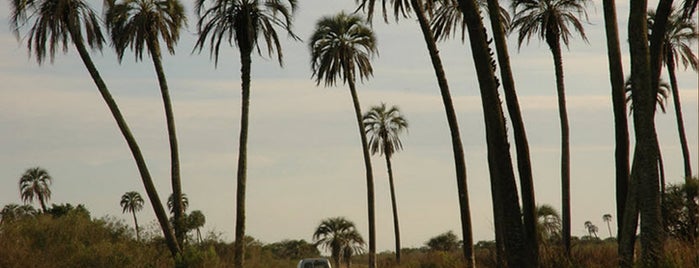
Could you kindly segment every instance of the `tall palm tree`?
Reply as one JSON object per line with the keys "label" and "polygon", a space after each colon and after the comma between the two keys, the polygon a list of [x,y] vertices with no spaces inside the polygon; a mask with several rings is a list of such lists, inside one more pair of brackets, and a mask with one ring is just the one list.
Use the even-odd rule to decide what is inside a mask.
{"label": "tall palm tree", "polygon": [[[111,39],[120,63],[126,50],[129,46],[135,53],[137,61],[142,59],[144,47],[152,59],[160,87],[166,117],[171,159],[171,183],[174,195],[180,196],[182,192],[180,175],[179,154],[174,117],[167,81],[163,69],[160,42],[160,37],[170,53],[174,55],[174,48],[179,38],[179,30],[186,25],[186,18],[183,6],[178,0],[122,0],[118,3],[114,0],[107,0],[106,5],[106,22],[111,35]],[[182,243],[183,239],[182,216],[183,211],[181,203],[175,203],[174,208],[174,228],[178,243]]]}
{"label": "tall palm tree", "polygon": [[369,268],[376,268],[375,215],[375,200],[373,174],[370,158],[369,147],[362,122],[362,114],[355,84],[358,75],[362,81],[372,75],[373,70],[370,60],[376,52],[376,38],[372,30],[363,23],[363,19],[359,16],[346,14],[342,12],[336,15],[323,17],[317,22],[313,33],[309,41],[309,46],[311,53],[311,68],[317,85],[323,82],[325,86],[334,86],[338,79],[349,86],[360,136],[366,175],[367,187],[369,239]]}
{"label": "tall palm tree", "polygon": [[[684,172],[685,180],[688,181],[692,179],[692,170],[689,150],[686,136],[679,92],[676,75],[676,66],[681,62],[685,69],[689,67],[696,71],[699,64],[699,60],[692,50],[692,43],[697,41],[698,35],[694,20],[683,18],[682,10],[673,10],[668,21],[667,28],[665,32],[661,54],[662,61],[665,65],[669,75],[680,143],[684,161]],[[648,12],[648,21],[649,27],[652,27],[655,19],[655,12]],[[696,218],[690,214],[689,223],[691,229],[695,228],[698,222]],[[690,242],[695,240],[694,233],[690,233]],[[689,200],[690,208],[696,210],[693,206],[691,200]],[[688,193],[688,198],[692,195]]]}
{"label": "tall palm tree", "polygon": [[[509,60],[509,53],[506,40],[506,32],[510,29],[511,19],[506,9],[501,6],[497,0],[477,0],[479,7],[489,15],[494,39],[506,103],[511,119],[517,154],[518,169],[520,177],[522,200],[522,209],[526,240],[529,258],[531,258],[534,266],[538,266],[538,246],[536,226],[536,206],[528,141],[516,92],[514,80]],[[456,0],[442,0],[436,10],[431,25],[436,37],[443,40],[454,35],[460,30],[462,38],[462,42],[465,41],[465,33],[466,25]],[[501,245],[496,240],[496,246],[501,253]]]}
{"label": "tall palm tree", "polygon": [[40,205],[43,213],[47,213],[46,203],[51,197],[51,193],[50,186],[52,183],[53,178],[49,175],[48,171],[40,167],[34,167],[26,170],[20,178],[19,183],[19,187],[21,198],[24,203],[31,203],[36,199]]}
{"label": "tall palm tree", "polygon": [[[455,164],[455,170],[460,211],[463,240],[463,250],[467,266],[473,267],[473,243],[470,213],[470,208],[466,178],[466,166],[463,147],[459,131],[458,122],[445,73],[437,47],[434,35],[431,30],[421,1],[397,0],[391,0],[389,3],[394,11],[396,21],[401,17],[407,17],[412,5],[412,9],[416,15],[427,47],[440,91],[449,127]],[[365,10],[368,14],[368,19],[370,22],[374,11],[375,0],[362,0],[358,8]],[[382,4],[384,21],[387,21],[387,0],[381,0]],[[432,0],[425,2],[428,4],[426,9],[431,9]]]}
{"label": "tall palm tree", "polygon": [[393,214],[395,239],[396,261],[400,264],[401,255],[399,223],[398,216],[394,183],[391,161],[391,156],[398,151],[402,150],[402,143],[399,136],[408,126],[407,120],[402,116],[398,107],[393,105],[389,110],[384,102],[379,106],[374,106],[363,116],[364,132],[369,138],[369,147],[372,155],[379,154],[385,156],[390,188],[391,199]]}
{"label": "tall palm tree", "polygon": [[350,253],[361,252],[361,248],[364,243],[363,239],[356,229],[354,223],[342,217],[335,218],[329,218],[322,221],[313,234],[313,238],[315,245],[323,247],[331,252],[331,257],[333,260],[334,267],[340,267],[340,261],[344,259],[346,263],[349,263]]}
{"label": "tall palm tree", "polygon": [[[659,176],[657,168],[658,154],[658,142],[654,118],[656,93],[652,86],[652,79],[654,75],[650,58],[651,52],[649,46],[647,20],[647,0],[642,0],[630,1],[628,36],[631,61],[631,77],[634,86],[632,95],[635,108],[633,115],[636,143],[631,171],[631,181],[629,189],[629,195],[636,195],[641,221],[641,259],[643,267],[658,267],[664,251],[663,246],[663,231],[660,207],[659,188]],[[624,232],[632,232],[635,228],[635,223],[630,221],[633,212],[628,209],[631,204],[627,204],[627,208],[624,217]],[[628,260],[633,254],[632,248],[629,254],[622,256],[624,260],[623,267],[630,267],[634,265]]]}
{"label": "tall palm tree", "polygon": [[561,50],[561,40],[567,47],[573,30],[580,34],[583,40],[587,41],[580,17],[587,19],[586,6],[590,1],[586,0],[516,0],[511,4],[515,13],[512,25],[514,31],[518,31],[518,44],[520,48],[525,38],[529,41],[534,34],[540,39],[545,40],[553,55],[555,69],[559,114],[561,129],[561,165],[562,199],[563,240],[566,256],[570,254],[571,219],[570,212],[570,161],[569,128],[566,104],[562,57]]}
{"label": "tall palm tree", "polygon": [[140,211],[143,207],[144,201],[139,193],[134,191],[130,191],[122,195],[121,199],[120,204],[123,209],[122,213],[132,212],[133,217],[134,221],[137,240],[140,241],[139,228],[136,215],[136,212]]}
{"label": "tall palm tree", "polygon": [[[293,15],[297,7],[297,0],[195,0],[195,9],[198,16],[198,39],[194,48],[201,51],[208,41],[211,55],[217,65],[221,41],[227,41],[230,46],[236,46],[240,52],[241,72],[241,117],[239,141],[236,199],[236,221],[235,240],[240,242],[245,240],[245,202],[246,186],[248,123],[249,117],[252,53],[255,48],[261,53],[260,46],[260,38],[265,45],[269,56],[276,55],[281,67],[282,62],[282,49],[277,32],[277,28],[284,29],[293,39],[298,39],[291,29]],[[235,268],[242,268],[244,261],[244,249],[245,243],[235,243]]]}
{"label": "tall palm tree", "polygon": [[98,16],[85,0],[18,0],[12,2],[11,26],[18,39],[20,28],[26,25],[32,25],[28,33],[27,46],[36,58],[39,64],[43,63],[48,55],[52,62],[59,47],[66,53],[69,42],[74,45],[79,55],[116,122],[129,147],[135,161],[147,194],[152,205],[171,254],[175,257],[180,254],[180,249],[177,243],[148,169],[144,158],[137,143],[117,105],[92,60],[87,48],[101,50],[105,40],[100,25]]}
{"label": "tall palm tree", "polygon": [[612,215],[610,214],[604,214],[603,217],[603,221],[606,222],[607,226],[608,226],[609,236],[611,239],[612,235],[611,230],[610,223],[612,220]]}

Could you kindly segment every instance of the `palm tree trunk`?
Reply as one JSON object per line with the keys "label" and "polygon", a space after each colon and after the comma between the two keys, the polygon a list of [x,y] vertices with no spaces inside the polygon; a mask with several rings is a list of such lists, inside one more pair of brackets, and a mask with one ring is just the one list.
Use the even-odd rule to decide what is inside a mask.
{"label": "palm tree trunk", "polygon": [[608,226],[609,235],[610,239],[612,236],[610,224],[610,222],[608,221],[606,222]]}
{"label": "palm tree trunk", "polygon": [[174,228],[176,239],[181,246],[184,240],[182,195],[180,173],[179,154],[174,115],[170,96],[166,78],[163,70],[159,45],[157,41],[149,42],[149,49],[151,53],[154,66],[157,75],[163,101],[166,119],[170,149],[171,163],[171,182],[173,194]]}
{"label": "palm tree trunk", "polygon": [[638,202],[638,188],[639,190],[638,178],[631,176],[629,181],[626,201],[624,211],[622,228],[618,231],[619,235],[618,239],[619,241],[618,249],[619,259],[619,268],[630,268],[634,267],[634,257],[635,253],[636,234],[638,226],[639,213]]}
{"label": "palm tree trunk", "polygon": [[462,247],[466,267],[475,267],[475,260],[474,256],[471,217],[468,190],[466,168],[463,146],[459,130],[457,117],[451,97],[446,77],[433,34],[425,17],[421,2],[417,0],[410,0],[413,6],[421,28],[429,53],[439,86],[446,114],[451,136],[456,172],[457,190],[459,199],[462,234],[463,238]]}
{"label": "palm tree trunk", "polygon": [[629,174],[629,136],[624,84],[623,65],[622,67],[615,2],[614,0],[604,0],[603,3],[605,22],[605,29],[607,40],[607,47],[609,67],[610,79],[612,90],[612,100],[615,126],[615,155],[616,177],[616,185],[617,237],[620,238],[623,222],[624,210],[628,188]]}
{"label": "palm tree trunk", "polygon": [[174,258],[181,254],[181,249],[175,238],[173,231],[159,197],[148,170],[143,156],[138,145],[117,105],[106,86],[90,57],[81,37],[72,33],[72,38],[78,52],[82,60],[95,83],[100,93],[107,105],[128,145],[135,160],[138,169],[147,194],[150,200],[161,228],[168,247],[171,253]]}
{"label": "palm tree trunk", "polygon": [[47,211],[47,210],[43,195],[42,193],[38,193],[37,196],[38,194],[38,200],[39,198],[40,205],[42,209],[42,213],[46,213]]}
{"label": "palm tree trunk", "polygon": [[387,153],[387,150],[384,150],[385,158],[386,162],[389,181],[391,200],[393,215],[394,230],[395,238],[396,257],[396,261],[399,265],[401,262],[401,255],[400,236],[400,232],[398,215],[396,197],[393,176],[392,167],[390,159],[390,155]]}
{"label": "palm tree trunk", "polygon": [[[680,142],[684,163],[685,184],[688,185],[692,179],[692,173],[690,157],[687,141],[679,93],[675,70],[674,54],[670,54],[666,56],[667,63],[667,69],[669,74],[673,100]],[[695,203],[693,201],[692,193],[689,187],[685,187],[687,196],[688,208],[690,212],[696,211]],[[696,230],[697,222],[696,213],[689,213],[689,230]],[[689,232],[689,240],[693,242],[695,241],[695,236],[694,232]]]}
{"label": "palm tree trunk", "polygon": [[502,206],[501,212],[494,211],[495,217],[502,217],[502,226],[508,267],[531,267],[529,260],[526,256],[524,232],[522,222],[516,183],[509,148],[503,112],[497,89],[497,80],[494,74],[494,63],[488,45],[484,25],[478,12],[478,8],[474,0],[458,0],[468,31],[472,55],[478,78],[486,130],[486,136],[488,147],[488,160],[491,183],[491,187],[495,189],[493,198],[501,201]]}
{"label": "palm tree trunk", "polygon": [[559,115],[561,130],[561,174],[562,196],[562,229],[563,243],[566,256],[570,257],[571,222],[570,199],[570,158],[569,135],[569,127],[565,95],[565,91],[563,67],[559,35],[547,34],[546,39],[553,55],[555,70],[558,101]]}
{"label": "palm tree trunk", "polygon": [[244,264],[245,238],[245,207],[246,185],[247,149],[248,124],[250,99],[250,85],[251,55],[252,51],[251,48],[240,48],[241,54],[241,78],[242,82],[241,111],[241,118],[239,142],[238,164],[237,177],[236,206],[235,248],[234,249],[234,256],[235,260],[234,264],[236,268],[243,268]]}
{"label": "palm tree trunk", "polygon": [[507,108],[512,122],[514,138],[516,147],[518,168],[520,180],[522,200],[523,219],[529,262],[532,266],[539,267],[539,246],[537,234],[536,203],[528,141],[519,104],[509,58],[509,54],[507,46],[505,31],[502,27],[500,13],[500,5],[498,0],[488,0],[488,6],[489,16],[493,33],[503,86]]}
{"label": "palm tree trunk", "polygon": [[136,211],[132,209],[132,213],[134,221],[136,234],[137,241],[140,241],[140,235],[139,228],[135,212]]}
{"label": "palm tree trunk", "polygon": [[636,140],[636,148],[634,152],[634,159],[631,172],[632,179],[638,180],[638,203],[641,216],[641,233],[642,265],[646,267],[658,267],[664,252],[663,245],[664,238],[659,200],[659,180],[657,164],[658,158],[657,136],[654,122],[656,90],[652,88],[652,71],[648,42],[646,18],[647,0],[635,0],[630,2],[629,29],[629,40],[631,60],[633,88],[632,96],[635,109],[633,115]]}
{"label": "palm tree trunk", "polygon": [[[366,172],[367,188],[368,213],[369,227],[369,268],[376,268],[376,244],[375,215],[375,200],[373,175],[369,152],[368,149],[368,144],[362,122],[362,114],[359,101],[354,82],[353,77],[347,79],[349,85],[355,113],[359,129]],[[353,72],[353,65],[350,63],[348,68],[346,68],[349,72]]]}

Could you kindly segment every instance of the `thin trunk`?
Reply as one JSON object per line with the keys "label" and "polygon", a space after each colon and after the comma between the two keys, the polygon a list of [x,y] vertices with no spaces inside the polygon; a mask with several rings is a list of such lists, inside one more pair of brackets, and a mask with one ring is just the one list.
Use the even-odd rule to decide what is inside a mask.
{"label": "thin trunk", "polygon": [[652,88],[653,72],[649,51],[646,18],[647,0],[630,0],[629,33],[633,88],[632,96],[634,105],[634,111],[633,115],[636,141],[636,145],[631,173],[632,178],[638,182],[638,204],[641,217],[641,258],[643,267],[658,267],[664,252],[664,236],[661,217],[659,192],[658,155],[657,137],[654,119],[657,87]]}
{"label": "thin trunk", "polygon": [[638,190],[639,186],[638,179],[634,177],[630,177],[630,180],[628,184],[627,197],[625,204],[623,219],[624,219],[621,230],[618,231],[619,235],[618,239],[619,243],[618,251],[619,257],[619,267],[624,268],[630,268],[634,267],[634,261],[636,237],[638,226],[639,215],[638,206]]}
{"label": "thin trunk", "polygon": [[[497,89],[497,81],[493,71],[494,64],[488,44],[484,26],[478,11],[478,7],[474,0],[459,0],[459,4],[463,13],[468,30],[471,50],[478,78],[486,130],[486,136],[488,147],[488,160],[491,184],[497,186],[498,191],[494,193],[502,202],[502,222],[505,250],[507,257],[508,267],[531,267],[526,256],[524,231],[522,225],[521,212],[514,173],[508,143],[504,117],[500,100]],[[498,213],[494,212],[495,216],[498,217]]]}
{"label": "thin trunk", "polygon": [[455,164],[457,187],[460,211],[462,234],[463,238],[462,247],[466,267],[475,267],[475,260],[474,256],[471,217],[467,181],[466,166],[463,147],[459,130],[457,117],[451,97],[446,77],[433,34],[425,17],[421,2],[417,0],[411,0],[416,15],[418,19],[438,82],[445,110],[450,131]]}
{"label": "thin trunk", "polygon": [[236,206],[235,249],[234,248],[235,268],[241,268],[244,266],[245,238],[245,206],[246,184],[247,150],[248,126],[250,98],[250,82],[251,58],[252,48],[241,48],[241,78],[242,82],[241,111],[241,118],[239,142],[238,164],[237,177]]}
{"label": "thin trunk", "polygon": [[561,131],[561,175],[562,197],[562,228],[563,244],[566,256],[570,258],[571,238],[571,222],[570,199],[570,158],[569,135],[569,125],[566,105],[564,77],[562,58],[560,44],[560,36],[557,34],[547,34],[547,42],[552,52],[554,61],[556,80],[558,101],[559,115]]}
{"label": "thin trunk", "polygon": [[608,220],[607,222],[609,234],[610,239],[612,236],[611,230],[610,223]]}
{"label": "thin trunk", "polygon": [[[628,124],[625,95],[623,67],[621,59],[615,0],[603,0],[605,25],[607,41],[607,50],[609,66],[610,80],[612,91],[612,101],[614,117],[615,137],[615,155],[616,177],[616,200],[617,238],[620,238],[623,222],[624,211],[629,181],[629,137]],[[621,251],[622,246],[619,246],[619,254]]]}
{"label": "thin trunk", "polygon": [[114,118],[132,153],[138,169],[147,194],[153,207],[168,247],[174,259],[181,253],[181,249],[175,238],[174,234],[166,213],[159,198],[157,191],[153,183],[143,156],[138,145],[116,103],[110,93],[91,59],[87,50],[80,36],[73,35],[73,41],[80,56]]}
{"label": "thin trunk", "polygon": [[37,193],[37,194],[40,204],[43,213],[46,213],[47,211],[44,199],[42,194],[41,193]]}
{"label": "thin trunk", "polygon": [[151,53],[154,66],[157,75],[163,101],[166,119],[170,149],[171,165],[171,182],[173,194],[174,226],[175,235],[178,242],[182,246],[185,234],[184,230],[182,196],[180,173],[179,156],[178,144],[177,140],[173,108],[166,79],[162,65],[159,44],[155,41],[149,44],[149,49]]}
{"label": "thin trunk", "polygon": [[[692,179],[692,173],[690,157],[684,124],[678,87],[675,70],[674,56],[671,52],[666,56],[667,68],[670,78],[671,87],[679,136],[684,162],[684,168],[685,184],[689,185]],[[693,200],[693,194],[689,187],[685,187],[687,199],[688,209],[690,211],[688,220],[689,230],[696,230],[697,222],[696,213],[690,213],[696,210],[696,206]],[[689,232],[688,240],[694,243],[696,239],[694,232]]]}
{"label": "thin trunk", "polygon": [[132,213],[134,221],[136,234],[137,241],[140,241],[139,227],[138,224],[135,212],[135,210],[132,210]]}
{"label": "thin trunk", "polygon": [[523,218],[526,242],[526,247],[528,251],[529,264],[534,267],[539,267],[539,246],[536,228],[537,224],[535,195],[531,164],[528,141],[515,87],[515,84],[510,63],[505,31],[502,27],[500,12],[500,3],[496,0],[488,0],[489,17],[491,22],[496,49],[506,103],[512,124],[515,143],[518,168],[521,189]]}
{"label": "thin trunk", "polygon": [[396,198],[394,182],[391,162],[390,159],[390,155],[386,153],[388,151],[384,150],[386,162],[390,188],[391,200],[393,215],[394,231],[395,239],[396,257],[396,261],[399,265],[401,262],[401,256],[400,235],[399,220],[398,215]]}
{"label": "thin trunk", "polygon": [[[360,135],[365,166],[366,171],[367,189],[368,213],[369,227],[369,268],[376,268],[376,246],[375,215],[375,200],[373,174],[368,147],[368,143],[364,131],[362,120],[362,113],[353,78],[355,76],[346,76],[349,86]],[[349,73],[353,73],[353,67],[352,63],[349,63],[349,67],[345,68]]]}

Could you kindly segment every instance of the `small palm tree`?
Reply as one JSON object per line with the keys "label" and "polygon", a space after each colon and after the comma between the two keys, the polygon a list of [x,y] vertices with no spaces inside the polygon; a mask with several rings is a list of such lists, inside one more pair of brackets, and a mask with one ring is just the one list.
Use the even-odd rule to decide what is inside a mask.
{"label": "small palm tree", "polygon": [[136,215],[136,212],[140,211],[143,207],[144,201],[140,194],[134,191],[130,191],[122,195],[121,199],[120,204],[122,208],[122,213],[131,212],[133,216],[136,234],[137,240],[140,241],[139,228]]}
{"label": "small palm tree", "polygon": [[354,223],[342,217],[324,219],[316,229],[313,235],[313,239],[316,246],[321,246],[330,251],[333,261],[334,267],[340,267],[340,261],[343,260],[349,264],[349,259],[352,253],[360,253],[365,242],[356,229]]}
{"label": "small palm tree", "polygon": [[518,32],[518,43],[520,47],[525,39],[530,40],[533,35],[546,41],[553,55],[555,69],[561,132],[561,164],[563,243],[566,255],[570,256],[570,241],[571,233],[570,226],[571,222],[570,207],[570,158],[568,118],[566,105],[561,44],[561,40],[567,47],[573,31],[577,32],[583,40],[587,41],[580,17],[587,19],[586,6],[591,2],[588,0],[516,0],[512,2],[512,6],[515,11],[514,19],[512,23],[512,30]]}
{"label": "small palm tree", "polygon": [[320,19],[317,24],[309,42],[311,53],[311,67],[317,86],[322,82],[327,86],[333,86],[340,79],[349,86],[360,136],[366,174],[367,185],[369,240],[369,258],[370,268],[375,267],[375,223],[373,174],[370,160],[369,147],[362,122],[362,114],[355,84],[358,75],[360,80],[368,79],[373,71],[370,60],[376,52],[376,38],[370,28],[363,23],[363,19],[359,16],[346,14],[342,12],[334,16],[327,16]]}
{"label": "small palm tree", "polygon": [[117,104],[113,98],[90,56],[88,49],[101,50],[105,41],[102,32],[98,16],[85,0],[17,0],[11,1],[12,9],[10,20],[14,33],[19,39],[19,29],[25,26],[30,27],[27,40],[28,49],[36,58],[40,65],[45,61],[47,53],[52,62],[56,52],[60,47],[63,52],[67,52],[68,44],[74,45],[79,55],[95,84],[99,92],[109,109],[127,143],[138,168],[141,178],[163,233],[168,247],[173,257],[179,255],[180,249],[161,203],[145,161],[137,142],[130,130]]}
{"label": "small palm tree", "polygon": [[[248,120],[249,116],[251,72],[251,56],[254,49],[260,52],[260,39],[266,44],[269,57],[276,53],[280,66],[282,62],[282,50],[276,28],[283,28],[293,39],[298,39],[291,29],[292,23],[292,18],[297,6],[297,0],[195,0],[195,10],[199,17],[198,26],[199,37],[195,45],[195,49],[202,50],[208,40],[211,55],[217,65],[221,42],[227,40],[229,45],[238,47],[240,53],[241,71],[241,118],[239,142],[236,199],[236,224],[235,237],[236,241],[245,241],[245,199],[246,185]],[[244,243],[235,243],[235,268],[242,268],[244,259]]]}
{"label": "small palm tree", "polygon": [[387,110],[386,104],[383,103],[379,106],[373,106],[363,117],[364,130],[369,139],[369,147],[372,155],[378,154],[385,156],[390,188],[391,200],[393,213],[395,240],[396,259],[398,264],[401,258],[400,246],[400,233],[395,191],[393,174],[391,162],[391,156],[398,151],[402,150],[402,143],[399,136],[408,126],[407,120],[402,116],[398,107],[394,106]]}
{"label": "small palm tree", "polygon": [[48,171],[40,167],[35,167],[26,170],[24,174],[20,178],[19,183],[19,187],[21,198],[24,203],[31,203],[36,199],[40,205],[43,213],[47,213],[46,203],[51,197],[51,193],[50,186],[52,182],[52,178],[48,173]]}
{"label": "small palm tree", "polygon": [[556,240],[560,239],[561,231],[561,220],[560,215],[556,209],[549,205],[545,204],[537,206],[538,227],[540,236],[540,240],[545,242],[551,240]]}
{"label": "small palm tree", "polygon": [[599,238],[597,236],[598,227],[595,225],[590,221],[586,221],[584,224],[585,227],[588,232],[589,236],[591,237],[594,235],[595,238]]}
{"label": "small palm tree", "polygon": [[[175,214],[174,205],[175,204],[174,199],[174,194],[171,194],[168,198],[167,202],[167,206],[170,211],[170,213],[174,215]],[[187,195],[184,193],[182,193],[181,196],[181,204],[183,213],[186,211],[189,205],[189,201]]]}
{"label": "small palm tree", "polygon": [[204,226],[206,222],[206,219],[202,211],[198,210],[194,210],[187,216],[188,224],[188,229],[196,229],[197,240],[200,244],[202,242],[202,238],[200,230],[200,228]]}
{"label": "small palm tree", "polygon": [[[170,53],[174,55],[174,48],[179,38],[179,30],[186,25],[186,18],[183,5],[177,0],[122,0],[118,3],[114,0],[106,0],[106,22],[111,34],[112,43],[115,49],[120,63],[124,55],[126,49],[130,47],[135,53],[137,61],[142,59],[144,47],[151,57],[153,62],[159,83],[165,111],[170,148],[171,160],[171,182],[174,194],[180,196],[182,191],[181,187],[178,143],[177,142],[174,117],[167,81],[163,70],[160,43],[161,38]],[[178,243],[182,243],[184,234],[182,228],[183,223],[182,218],[183,209],[181,203],[175,203],[174,208],[174,228]]]}
{"label": "small palm tree", "polygon": [[610,239],[612,236],[610,224],[612,220],[612,215],[610,214],[604,214],[603,217],[603,221],[606,222],[606,223],[608,227],[609,235]]}
{"label": "small palm tree", "polygon": [[12,203],[4,206],[0,212],[0,225],[11,222],[15,220],[21,219],[27,217],[34,217],[37,213],[36,209],[30,205],[20,205]]}

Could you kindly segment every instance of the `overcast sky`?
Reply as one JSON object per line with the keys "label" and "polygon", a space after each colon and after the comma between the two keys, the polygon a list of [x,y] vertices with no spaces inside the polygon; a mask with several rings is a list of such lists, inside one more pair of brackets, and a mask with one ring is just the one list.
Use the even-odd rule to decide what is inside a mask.
{"label": "overcast sky", "polygon": [[[302,0],[293,27],[304,42],[283,41],[284,67],[280,68],[275,59],[253,57],[248,157],[247,234],[267,243],[288,239],[310,239],[315,228],[323,218],[343,216],[355,222],[362,234],[367,237],[366,184],[359,137],[348,89],[343,85],[327,88],[313,84],[307,42],[317,18],[343,10],[354,11],[354,1]],[[95,218],[110,214],[131,223],[130,216],[121,213],[119,198],[127,191],[145,192],[129,149],[73,47],[56,58],[54,64],[37,65],[35,59],[28,57],[25,40],[18,42],[9,28],[9,1],[3,1],[0,10],[0,205],[20,202],[17,180],[27,168],[42,166],[54,177],[51,203],[85,204]],[[419,247],[435,235],[452,229],[459,234],[460,223],[452,152],[444,108],[422,36],[413,18],[387,24],[377,19],[374,23],[380,55],[374,59],[374,77],[357,85],[363,111],[382,102],[399,106],[410,124],[409,133],[403,137],[404,150],[393,157],[403,247]],[[240,113],[240,66],[237,48],[223,48],[216,68],[207,51],[191,54],[196,34],[196,19],[188,2],[189,26],[183,32],[175,55],[165,55],[163,61],[171,92],[179,140],[183,190],[189,197],[191,210],[202,210],[207,219],[205,229],[223,233],[225,240],[233,240],[235,211],[235,179]],[[575,37],[563,56],[571,136],[572,233],[578,236],[586,235],[583,223],[589,220],[600,227],[603,238],[608,234],[601,215],[614,212],[614,136],[601,1],[594,1],[589,8],[590,24],[585,24],[589,44]],[[560,207],[560,143],[553,60],[545,43],[533,40],[518,52],[515,36],[509,37],[511,60],[530,144],[537,203]],[[137,63],[129,53],[120,66],[110,48],[91,54],[141,147],[163,201],[170,194],[169,149],[161,97],[150,58]],[[493,239],[493,222],[482,110],[475,72],[468,47],[455,40],[439,44],[455,105],[465,150],[474,235],[475,241]],[[376,190],[377,244],[379,251],[393,249],[393,230],[387,176],[383,158],[373,157]],[[668,183],[682,182],[683,168],[672,103],[667,114],[658,114],[657,123]],[[696,72],[680,71],[678,75],[690,153],[696,175],[698,155],[698,96]],[[618,12],[626,75],[629,71],[626,38],[627,1],[618,1]],[[138,216],[143,224],[155,220],[153,211],[148,201]],[[99,13],[102,1],[90,1]]]}

